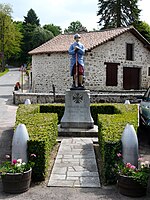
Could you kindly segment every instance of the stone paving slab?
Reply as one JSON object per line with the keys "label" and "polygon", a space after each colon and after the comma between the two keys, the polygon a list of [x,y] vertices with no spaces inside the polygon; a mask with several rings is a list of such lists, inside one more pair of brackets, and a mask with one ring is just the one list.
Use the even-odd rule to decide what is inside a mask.
{"label": "stone paving slab", "polygon": [[48,186],[59,187],[93,187],[98,188],[101,186],[100,183],[98,171],[95,156],[93,145],[93,140],[89,138],[70,138],[68,139],[62,139],[60,147],[57,155],[51,175],[48,184]]}

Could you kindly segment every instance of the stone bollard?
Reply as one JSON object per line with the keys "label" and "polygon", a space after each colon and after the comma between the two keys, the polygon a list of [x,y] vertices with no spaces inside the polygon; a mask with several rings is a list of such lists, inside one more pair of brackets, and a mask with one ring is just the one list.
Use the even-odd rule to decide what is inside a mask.
{"label": "stone bollard", "polygon": [[30,99],[26,99],[24,104],[28,105],[32,103],[31,102]]}
{"label": "stone bollard", "polygon": [[122,142],[122,148],[123,162],[126,163],[130,163],[135,166],[138,167],[138,142],[137,135],[133,126],[134,125],[127,124],[123,132],[121,140]]}
{"label": "stone bollard", "polygon": [[19,124],[17,127],[15,132],[13,136],[12,145],[12,162],[13,160],[22,159],[22,163],[23,162],[27,163],[28,162],[27,153],[27,141],[29,140],[29,136],[25,125],[23,124]]}
{"label": "stone bollard", "polygon": [[129,100],[125,100],[125,103],[123,104],[130,104],[130,101]]}

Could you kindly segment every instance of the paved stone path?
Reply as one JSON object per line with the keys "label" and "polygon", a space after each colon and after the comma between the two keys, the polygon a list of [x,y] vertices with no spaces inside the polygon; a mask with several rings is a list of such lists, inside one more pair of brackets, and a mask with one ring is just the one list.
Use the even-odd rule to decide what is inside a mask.
{"label": "paved stone path", "polygon": [[92,139],[86,138],[72,138],[68,139],[63,139],[60,146],[55,162],[50,179],[48,183],[48,186],[76,187],[100,187],[100,184],[98,171],[95,156]]}

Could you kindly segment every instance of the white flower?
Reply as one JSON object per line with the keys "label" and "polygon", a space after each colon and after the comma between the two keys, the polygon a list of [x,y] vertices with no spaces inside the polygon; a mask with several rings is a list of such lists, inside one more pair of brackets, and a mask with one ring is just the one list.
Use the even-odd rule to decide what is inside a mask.
{"label": "white flower", "polygon": [[20,164],[22,163],[22,159],[17,159],[17,163]]}
{"label": "white flower", "polygon": [[16,165],[17,167],[21,167],[21,163],[17,163]]}
{"label": "white flower", "polygon": [[141,168],[148,167],[149,169],[150,165],[150,162],[148,161],[144,161],[146,162],[141,162]]}
{"label": "white flower", "polygon": [[23,161],[22,165],[26,165],[25,161],[24,163]]}
{"label": "white flower", "polygon": [[6,155],[6,158],[9,159],[10,157],[10,155]]}
{"label": "white flower", "polygon": [[145,161],[145,167],[150,167],[150,162],[149,161]]}

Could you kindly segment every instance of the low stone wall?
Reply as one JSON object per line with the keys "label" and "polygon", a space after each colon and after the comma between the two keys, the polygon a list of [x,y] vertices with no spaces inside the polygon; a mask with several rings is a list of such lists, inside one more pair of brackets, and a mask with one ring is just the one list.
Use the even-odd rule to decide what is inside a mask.
{"label": "low stone wall", "polygon": [[[131,103],[135,103],[139,102],[139,99],[136,98],[141,96],[146,92],[142,90],[143,91],[128,91],[112,92],[108,92],[102,91],[98,93],[90,93],[90,102],[93,103],[124,103],[126,99],[130,100]],[[33,104],[40,103],[38,104],[53,103],[64,103],[65,101],[65,94],[55,94],[55,95],[52,93],[28,93],[14,92],[13,95],[13,103],[17,105],[20,104],[24,104],[24,103],[26,99],[30,99],[31,103]]]}

